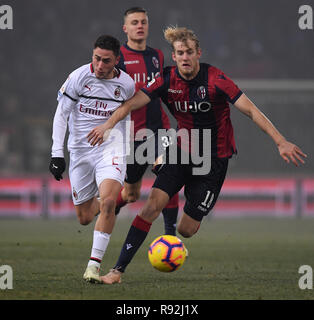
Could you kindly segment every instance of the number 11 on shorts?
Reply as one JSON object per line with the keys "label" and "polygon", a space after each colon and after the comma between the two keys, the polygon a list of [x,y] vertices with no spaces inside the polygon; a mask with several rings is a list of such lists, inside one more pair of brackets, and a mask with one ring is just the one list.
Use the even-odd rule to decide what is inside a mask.
{"label": "number 11 on shorts", "polygon": [[206,196],[204,200],[201,204],[203,206],[209,208],[214,198],[214,193],[213,193],[209,190],[208,189]]}

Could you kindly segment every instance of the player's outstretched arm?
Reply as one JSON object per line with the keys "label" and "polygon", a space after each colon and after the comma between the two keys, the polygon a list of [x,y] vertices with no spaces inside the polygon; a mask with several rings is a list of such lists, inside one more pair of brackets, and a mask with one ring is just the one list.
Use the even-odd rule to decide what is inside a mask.
{"label": "player's outstretched arm", "polygon": [[279,132],[271,122],[248,98],[245,94],[242,94],[239,99],[235,102],[234,106],[250,118],[266,133],[270,136],[277,145],[280,156],[288,163],[291,161],[297,166],[304,163],[304,159],[308,155],[304,154],[300,148],[294,144],[286,140],[284,136]]}
{"label": "player's outstretched arm", "polygon": [[124,102],[112,115],[104,124],[98,126],[91,130],[87,136],[89,142],[93,147],[97,144],[100,145],[106,140],[110,133],[110,131],[118,122],[122,120],[133,110],[139,109],[149,103],[151,100],[143,91],[139,90],[132,98]]}

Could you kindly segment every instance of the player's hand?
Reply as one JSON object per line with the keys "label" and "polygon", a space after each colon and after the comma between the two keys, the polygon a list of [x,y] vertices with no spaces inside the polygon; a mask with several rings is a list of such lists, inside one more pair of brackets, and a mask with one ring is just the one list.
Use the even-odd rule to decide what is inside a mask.
{"label": "player's hand", "polygon": [[89,143],[93,146],[98,145],[96,144],[101,145],[107,139],[110,134],[110,129],[106,127],[105,123],[104,125],[102,125],[98,126],[91,130],[87,136],[88,140]]}
{"label": "player's hand", "polygon": [[289,142],[285,140],[278,145],[278,149],[281,156],[288,164],[291,160],[293,164],[298,167],[300,164],[304,164],[305,163],[304,158],[308,157],[306,156],[308,155],[304,154],[300,148],[294,144]]}
{"label": "player's hand", "polygon": [[65,158],[56,157],[52,157],[49,166],[49,171],[50,171],[57,181],[59,181],[64,178],[62,176],[62,175],[66,168]]}

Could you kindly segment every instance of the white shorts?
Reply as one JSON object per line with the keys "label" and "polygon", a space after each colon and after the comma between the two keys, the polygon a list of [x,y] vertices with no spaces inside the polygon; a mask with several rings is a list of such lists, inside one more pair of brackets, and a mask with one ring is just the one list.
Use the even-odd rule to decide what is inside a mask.
{"label": "white shorts", "polygon": [[79,205],[91,199],[99,194],[98,192],[99,186],[104,179],[112,179],[117,181],[122,185],[123,185],[126,172],[126,160],[125,156],[120,157],[108,155],[106,160],[102,152],[89,152],[81,154],[71,153],[70,158],[69,175],[72,192],[72,197],[74,205]]}

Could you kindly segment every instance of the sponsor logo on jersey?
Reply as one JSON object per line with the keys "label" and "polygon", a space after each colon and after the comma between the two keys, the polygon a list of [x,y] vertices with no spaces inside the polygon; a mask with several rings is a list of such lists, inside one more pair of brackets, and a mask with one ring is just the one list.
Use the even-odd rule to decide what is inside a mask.
{"label": "sponsor logo on jersey", "polygon": [[134,60],[130,61],[124,61],[125,66],[126,65],[133,64],[138,64],[141,62],[138,60]]}
{"label": "sponsor logo on jersey", "polygon": [[98,110],[93,108],[85,107],[84,105],[80,104],[79,111],[83,113],[99,116],[104,117],[109,117],[113,114],[114,110],[104,111],[106,110]]}
{"label": "sponsor logo on jersey", "polygon": [[97,110],[99,109],[97,108],[103,108],[105,110],[107,108],[108,104],[101,101],[96,100],[95,105],[94,105]]}
{"label": "sponsor logo on jersey", "polygon": [[204,86],[200,86],[197,90],[197,95],[202,99],[204,99],[206,96],[206,90]]}
{"label": "sponsor logo on jersey", "polygon": [[151,75],[149,75],[145,73],[134,73],[133,76],[133,81],[134,79],[135,83],[139,83],[140,82],[145,84],[150,81],[159,76],[160,76],[160,74],[159,72],[155,73],[152,72]]}
{"label": "sponsor logo on jersey", "polygon": [[121,94],[121,89],[119,85],[115,90],[114,93],[115,98],[118,99],[119,98]]}
{"label": "sponsor logo on jersey", "polygon": [[154,56],[152,58],[152,62],[155,68],[159,69],[159,63],[158,59]]}
{"label": "sponsor logo on jersey", "polygon": [[199,102],[199,103],[195,101],[174,101],[175,109],[180,112],[195,112],[193,113],[200,112],[206,112],[210,111],[211,107],[211,105],[209,102],[205,101]]}
{"label": "sponsor logo on jersey", "polygon": [[168,92],[176,94],[184,93],[182,92],[184,91],[179,89],[179,90],[169,88],[168,91]]}

